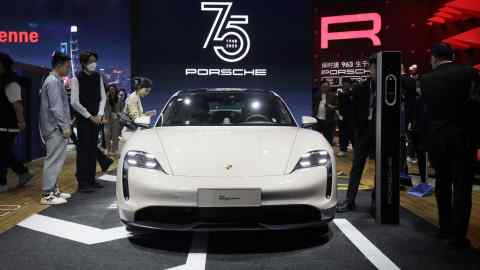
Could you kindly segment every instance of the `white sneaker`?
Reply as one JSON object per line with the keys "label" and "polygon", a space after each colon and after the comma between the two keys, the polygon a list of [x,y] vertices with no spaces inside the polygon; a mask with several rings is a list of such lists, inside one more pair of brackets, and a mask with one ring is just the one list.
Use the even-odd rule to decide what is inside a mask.
{"label": "white sneaker", "polygon": [[65,199],[70,199],[72,197],[70,193],[64,193],[59,190],[59,189],[58,187],[55,191],[55,196]]}
{"label": "white sneaker", "polygon": [[346,155],[345,152],[341,151],[340,150],[337,154],[338,157],[344,157]]}
{"label": "white sneaker", "polygon": [[45,194],[43,195],[40,201],[40,204],[45,205],[58,205],[67,203],[67,200],[63,198],[59,197],[56,196],[54,192],[49,192],[51,193]]}
{"label": "white sneaker", "polygon": [[0,193],[3,193],[8,191],[8,185],[0,185]]}

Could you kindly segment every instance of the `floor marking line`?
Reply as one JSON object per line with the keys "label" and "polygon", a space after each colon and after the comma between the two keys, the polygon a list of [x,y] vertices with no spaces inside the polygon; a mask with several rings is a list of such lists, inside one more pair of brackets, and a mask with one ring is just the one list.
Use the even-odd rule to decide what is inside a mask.
{"label": "floor marking line", "polygon": [[118,209],[117,203],[115,202],[111,204],[106,208],[109,209]]}
{"label": "floor marking line", "polygon": [[377,269],[384,270],[395,270],[400,268],[394,263],[383,253],[377,247],[346,219],[334,219],[333,222],[342,232],[366,257]]}
{"label": "floor marking line", "polygon": [[199,233],[198,232],[193,235],[192,241],[187,259],[186,264],[166,269],[167,270],[205,270],[206,266],[207,257],[208,239],[208,233],[203,232]]}
{"label": "floor marking line", "polygon": [[0,211],[15,211],[21,208],[21,205],[0,205]]}
{"label": "floor marking line", "polygon": [[103,175],[97,178],[99,180],[111,182],[116,182],[116,176],[114,175],[107,174],[103,174]]}
{"label": "floor marking line", "polygon": [[19,223],[18,226],[39,232],[81,243],[88,245],[91,245],[130,237],[130,233],[122,226],[109,229],[101,229],[68,221],[37,214],[35,214]]}

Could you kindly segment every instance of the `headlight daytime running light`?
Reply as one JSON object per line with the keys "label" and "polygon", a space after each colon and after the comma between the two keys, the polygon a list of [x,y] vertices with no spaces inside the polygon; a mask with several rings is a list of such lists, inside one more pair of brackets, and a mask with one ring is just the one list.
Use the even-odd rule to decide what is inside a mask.
{"label": "headlight daytime running light", "polygon": [[165,172],[153,154],[148,153],[141,151],[128,151],[125,157],[125,164],[131,167],[135,167],[149,169],[157,170],[161,171],[165,173]]}
{"label": "headlight daytime running light", "polygon": [[331,198],[334,191],[333,180],[333,165],[328,151],[324,150],[314,150],[316,151],[311,151],[304,154],[300,157],[300,159],[295,167],[292,171],[292,173],[297,170],[302,169],[316,167],[321,166],[325,167],[327,172],[326,183],[326,198]]}
{"label": "headlight daytime running light", "polygon": [[309,168],[313,167],[322,166],[327,166],[330,162],[330,156],[327,150],[316,150],[315,151],[311,151],[304,154],[303,154],[295,167],[292,172],[299,169]]}

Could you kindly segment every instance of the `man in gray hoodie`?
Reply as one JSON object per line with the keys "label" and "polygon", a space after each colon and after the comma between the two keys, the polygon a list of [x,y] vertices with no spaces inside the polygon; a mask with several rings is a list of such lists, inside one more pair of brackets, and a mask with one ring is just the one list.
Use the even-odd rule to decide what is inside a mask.
{"label": "man in gray hoodie", "polygon": [[67,95],[62,78],[69,74],[70,66],[70,58],[64,54],[57,52],[52,56],[52,71],[44,82],[40,93],[41,97],[40,114],[40,129],[46,148],[46,157],[44,161],[43,171],[42,196],[40,203],[48,205],[54,205],[66,203],[71,196],[70,194],[60,192],[57,183],[59,175],[63,167],[65,160],[68,141],[71,135],[71,122],[70,107]]}

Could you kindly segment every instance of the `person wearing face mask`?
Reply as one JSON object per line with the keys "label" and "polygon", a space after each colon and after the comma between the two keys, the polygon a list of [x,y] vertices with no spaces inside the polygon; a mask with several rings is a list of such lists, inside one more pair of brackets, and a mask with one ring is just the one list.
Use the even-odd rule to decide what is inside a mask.
{"label": "person wearing face mask", "polygon": [[448,246],[453,249],[462,249],[470,246],[469,240],[466,238],[472,206],[472,196],[473,168],[475,160],[475,146],[473,141],[477,138],[472,137],[472,131],[478,123],[473,120],[479,115],[471,115],[466,111],[472,91],[478,78],[476,71],[470,66],[454,63],[454,53],[451,47],[445,43],[434,44],[431,50],[431,63],[433,70],[429,73],[422,76],[420,80],[421,92],[426,112],[425,136],[430,139],[425,142],[431,163],[435,170],[436,185],[435,192],[438,208],[439,223],[440,229],[438,233],[439,238],[449,240]]}
{"label": "person wearing face mask", "polygon": [[103,121],[104,110],[106,103],[106,95],[102,75],[96,71],[98,56],[95,52],[82,52],[79,58],[82,69],[71,81],[71,104],[74,109],[79,115],[77,122],[78,143],[77,148],[77,172],[78,188],[80,192],[91,192],[95,189],[104,187],[95,179],[96,169],[96,153],[98,142],[99,128]]}

